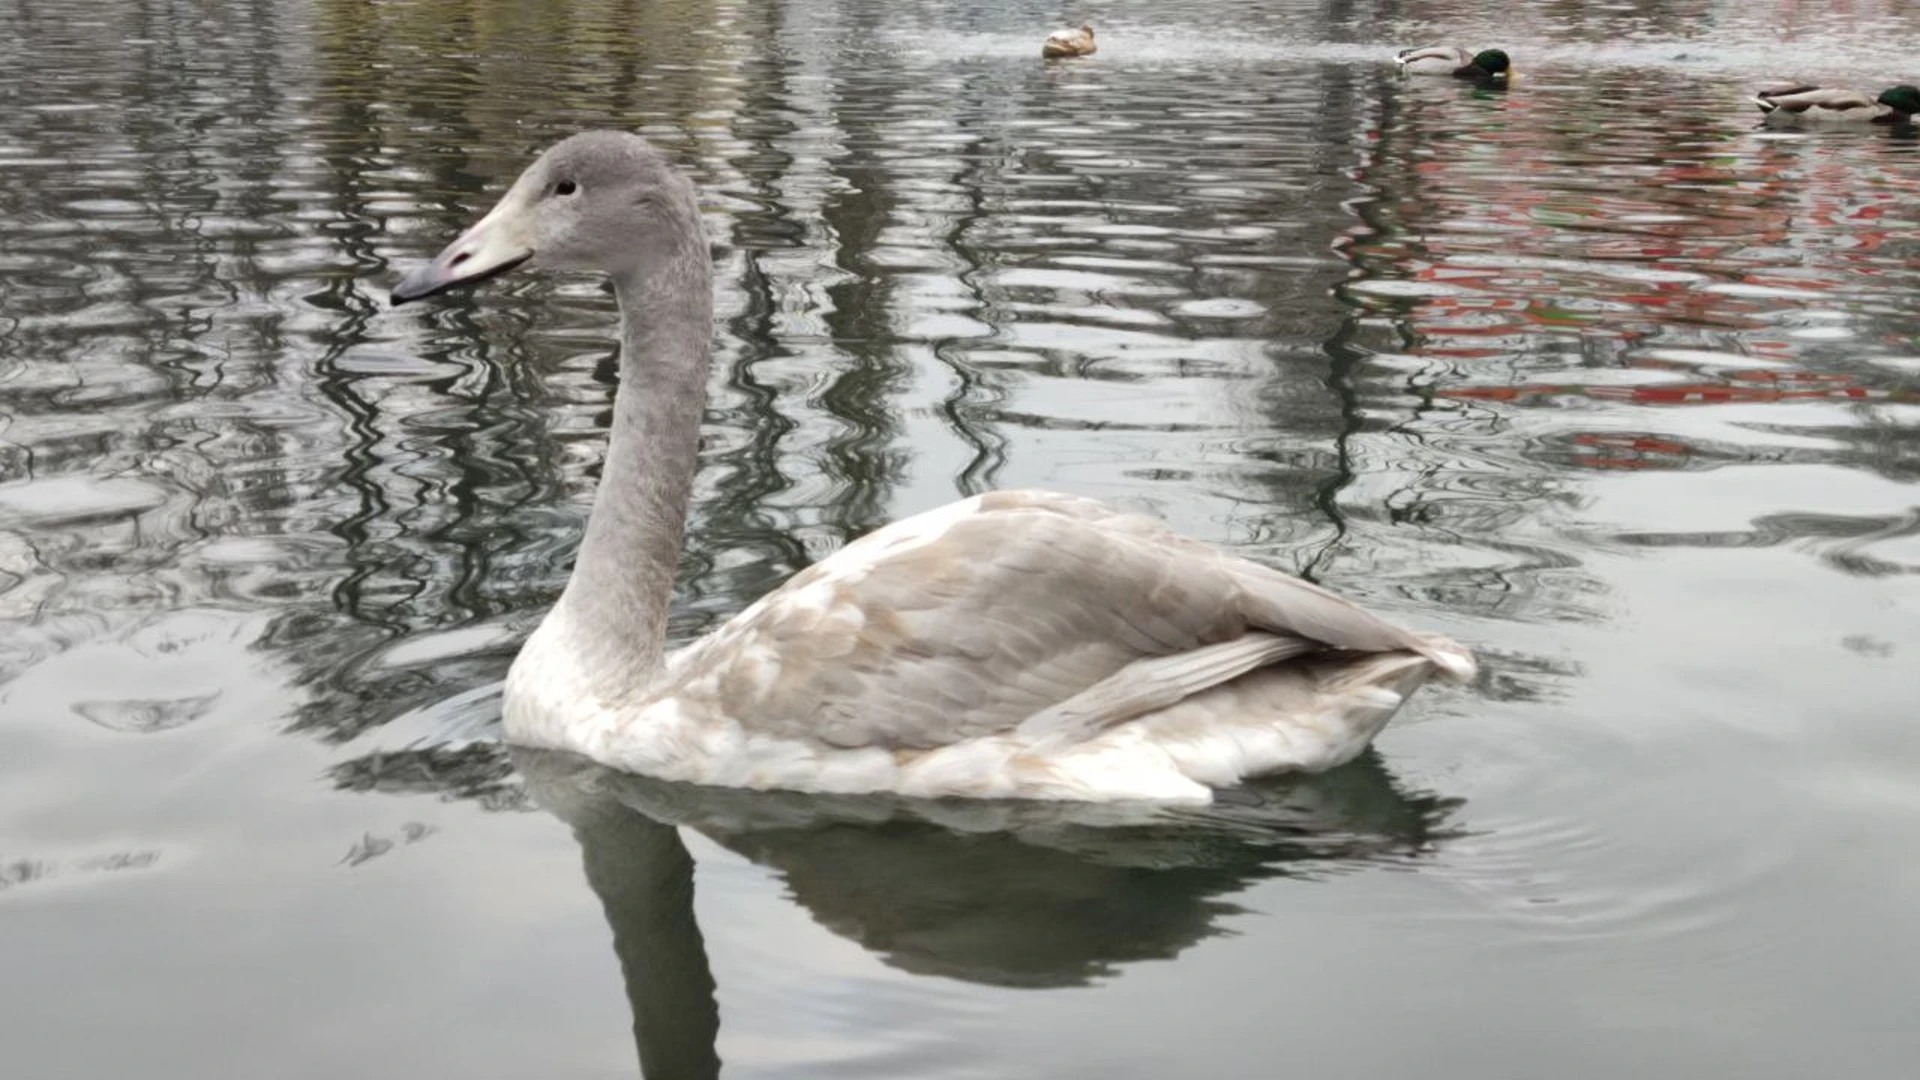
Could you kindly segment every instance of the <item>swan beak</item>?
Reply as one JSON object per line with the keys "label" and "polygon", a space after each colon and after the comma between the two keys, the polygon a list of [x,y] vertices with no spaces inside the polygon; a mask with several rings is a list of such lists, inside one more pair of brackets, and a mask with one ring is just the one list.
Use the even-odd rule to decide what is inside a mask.
{"label": "swan beak", "polygon": [[391,291],[391,304],[396,305],[427,298],[458,287],[470,287],[511,270],[530,259],[534,253],[532,246],[524,240],[516,201],[510,195],[429,262],[407,274]]}

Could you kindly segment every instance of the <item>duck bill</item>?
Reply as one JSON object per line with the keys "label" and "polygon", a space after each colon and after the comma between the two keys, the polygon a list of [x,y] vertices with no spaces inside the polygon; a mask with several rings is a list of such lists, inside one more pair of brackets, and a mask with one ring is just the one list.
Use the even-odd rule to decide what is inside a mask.
{"label": "duck bill", "polygon": [[391,291],[391,303],[395,306],[433,296],[456,288],[471,287],[512,270],[533,257],[534,250],[520,232],[516,201],[509,196],[427,263],[409,272]]}

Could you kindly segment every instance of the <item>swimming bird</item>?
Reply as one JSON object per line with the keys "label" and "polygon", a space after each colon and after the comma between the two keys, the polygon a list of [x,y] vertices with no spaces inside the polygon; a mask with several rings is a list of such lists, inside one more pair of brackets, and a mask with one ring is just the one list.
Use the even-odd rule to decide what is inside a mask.
{"label": "swimming bird", "polygon": [[1899,85],[1884,90],[1876,98],[1857,90],[1811,86],[1797,86],[1759,91],[1752,99],[1769,123],[1812,123],[1822,125],[1909,124],[1920,114],[1920,89],[1912,85]]}
{"label": "swimming bird", "polygon": [[1043,41],[1042,58],[1061,58],[1093,55],[1097,50],[1093,28],[1089,25],[1083,25],[1077,29],[1066,29],[1054,31]]}
{"label": "swimming bird", "polygon": [[1159,521],[1070,495],[1028,490],[978,495],[878,528],[797,574],[713,632],[670,655],[664,650],[668,607],[696,470],[707,384],[713,303],[709,249],[693,183],[638,135],[592,131],[561,140],[532,163],[485,216],[392,289],[396,305],[488,279],[523,265],[600,273],[611,279],[621,314],[620,372],[605,463],[583,540],[565,590],[517,655],[504,685],[504,734],[514,743],[574,751],[619,770],[714,786],[823,792],[1112,801],[1210,802],[1212,790],[1260,773],[1333,767],[1358,755],[1410,693],[1436,671],[1461,679],[1473,673],[1472,655],[1450,640],[1404,630],[1317,586],[1178,534]]}
{"label": "swimming bird", "polygon": [[1489,81],[1507,78],[1511,67],[1509,55],[1498,49],[1488,49],[1472,54],[1461,48],[1445,46],[1430,46],[1403,50],[1393,57],[1402,75],[1441,75],[1470,80]]}

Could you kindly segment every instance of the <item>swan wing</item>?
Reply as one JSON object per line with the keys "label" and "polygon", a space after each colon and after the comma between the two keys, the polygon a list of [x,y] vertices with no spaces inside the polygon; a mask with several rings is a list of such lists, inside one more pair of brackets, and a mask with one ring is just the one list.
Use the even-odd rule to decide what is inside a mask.
{"label": "swan wing", "polygon": [[928,749],[1025,727],[1026,734],[1064,738],[1132,718],[1263,665],[1328,646],[1351,651],[1416,651],[1459,675],[1472,667],[1457,645],[1405,631],[1318,587],[1179,535],[1155,519],[1120,512],[1095,501],[1043,492],[1011,491],[979,496],[880,528],[806,570],[673,659],[666,688],[686,709],[730,718],[746,731],[846,748]]}

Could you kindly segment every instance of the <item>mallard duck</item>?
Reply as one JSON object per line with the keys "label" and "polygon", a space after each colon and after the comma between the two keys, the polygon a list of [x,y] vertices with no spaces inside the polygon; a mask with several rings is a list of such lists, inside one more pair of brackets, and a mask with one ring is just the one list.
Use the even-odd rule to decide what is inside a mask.
{"label": "mallard duck", "polygon": [[1470,80],[1493,80],[1506,78],[1510,70],[1510,58],[1503,50],[1488,49],[1472,54],[1461,48],[1445,46],[1428,46],[1403,50],[1395,55],[1394,60],[1402,75],[1438,75]]}
{"label": "mallard duck", "polygon": [[623,771],[712,786],[917,796],[1211,802],[1213,788],[1284,769],[1322,770],[1354,759],[1429,675],[1470,676],[1475,664],[1459,644],[1396,626],[1323,588],[1089,499],[1043,491],[1002,491],[971,497],[879,528],[810,566],[708,635],[668,655],[666,621],[695,479],[708,384],[713,300],[709,245],[694,184],[638,135],[604,130],[569,137],[535,160],[487,215],[392,289],[396,304],[479,283],[524,264],[610,277],[621,312],[620,372],[602,478],[567,587],[511,665],[503,692],[505,737],[519,744],[573,751]]}
{"label": "mallard duck", "polygon": [[1053,32],[1043,41],[1042,56],[1047,58],[1078,57],[1092,55],[1097,51],[1093,28],[1089,25],[1083,25],[1077,29],[1064,29]]}
{"label": "mallard duck", "polygon": [[1904,84],[1885,89],[1876,98],[1857,90],[1812,86],[1799,86],[1759,91],[1752,100],[1769,122],[1854,125],[1865,124],[1910,124],[1920,112],[1920,88]]}

